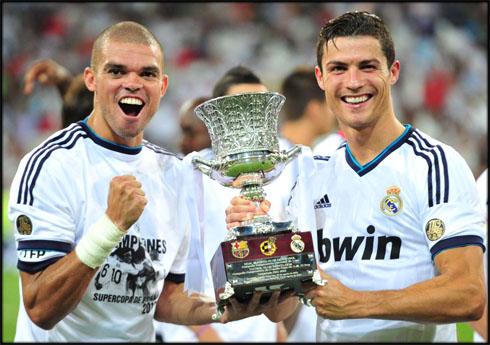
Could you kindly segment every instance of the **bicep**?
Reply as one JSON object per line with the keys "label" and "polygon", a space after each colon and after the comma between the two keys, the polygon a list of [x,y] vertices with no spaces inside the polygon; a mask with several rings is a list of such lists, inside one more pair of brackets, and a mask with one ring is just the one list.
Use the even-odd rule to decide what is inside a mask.
{"label": "bicep", "polygon": [[442,275],[446,275],[454,279],[468,279],[476,282],[476,281],[484,285],[483,252],[482,248],[477,245],[469,245],[467,246],[458,247],[445,250],[436,255],[434,259],[434,262],[438,270]]}
{"label": "bicep", "polygon": [[179,296],[183,294],[183,283],[177,283],[170,280],[165,280],[163,288],[157,303],[154,318],[159,321],[164,321],[169,319],[174,309],[173,304]]}

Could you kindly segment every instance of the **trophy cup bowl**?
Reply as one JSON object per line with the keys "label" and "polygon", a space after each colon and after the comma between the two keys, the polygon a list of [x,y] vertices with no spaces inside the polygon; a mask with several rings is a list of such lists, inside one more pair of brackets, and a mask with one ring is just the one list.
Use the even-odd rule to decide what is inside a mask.
{"label": "trophy cup bowl", "polygon": [[[279,151],[278,126],[279,112],[285,101],[285,96],[272,92],[256,92],[224,96],[209,100],[196,107],[195,113],[205,124],[210,135],[214,157],[211,161],[198,156],[191,161],[195,168],[224,186],[239,189],[242,197],[253,201],[258,205],[265,197],[263,186],[268,184],[278,177],[286,165],[300,153],[301,148],[298,144],[288,151]],[[282,222],[274,222],[269,215],[259,215],[250,220],[242,222],[240,226],[230,230],[216,251],[211,262],[211,268],[217,303],[218,318],[232,295],[240,302],[248,302],[256,291],[262,291],[261,303],[267,302],[274,290],[279,289],[283,292],[293,289],[297,295],[302,296],[301,283],[312,280],[319,285],[323,284],[316,266],[311,235],[310,231],[300,232],[290,221]]]}

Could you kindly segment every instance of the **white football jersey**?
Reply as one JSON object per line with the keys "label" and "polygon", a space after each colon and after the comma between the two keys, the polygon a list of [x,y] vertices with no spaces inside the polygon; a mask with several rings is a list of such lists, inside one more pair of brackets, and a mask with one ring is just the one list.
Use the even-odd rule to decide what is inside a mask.
{"label": "white football jersey", "polygon": [[[225,217],[225,210],[232,198],[240,194],[240,190],[223,186],[205,175],[202,179],[203,197],[202,210],[200,222],[204,225],[201,237],[204,251],[204,259],[207,265],[208,278],[203,293],[215,299],[215,292],[211,274],[210,263],[221,242],[225,240],[227,232]],[[211,326],[219,335],[224,342],[277,342],[277,324],[272,322],[264,315],[260,315],[224,324],[215,323]],[[290,192],[296,180],[297,172],[297,165],[295,159],[286,166],[281,175],[275,180],[264,187],[267,199],[272,198],[270,214],[274,221],[285,221],[286,214],[285,207],[289,198]],[[198,340],[194,332],[185,326],[156,322],[157,332],[160,331],[165,342],[197,342]],[[198,152],[198,156],[209,160],[214,158],[212,150],[208,148]],[[280,143],[280,150],[289,150],[293,145],[281,138]]]}
{"label": "white football jersey", "polygon": [[[189,237],[189,218],[184,198],[179,188],[182,184],[182,162],[180,158],[144,140],[141,146],[134,148],[118,145],[100,138],[83,121],[72,125],[54,134],[22,159],[11,188],[9,206],[9,219],[15,223],[19,270],[30,273],[35,273],[44,269],[72,251],[91,225],[100,219],[106,209],[110,181],[113,177],[132,173],[142,184],[148,202],[141,216],[98,270],[78,306],[51,330],[42,333],[29,319],[21,302],[17,326],[16,341],[36,341],[69,342],[124,341],[151,342],[156,340],[152,321],[156,305],[166,278],[179,283],[184,281]],[[37,335],[47,338],[31,339]]]}
{"label": "white football jersey", "polygon": [[329,134],[323,138],[315,142],[312,148],[312,151],[314,155],[330,156],[334,154],[334,153],[345,141],[345,137],[341,130],[336,131],[336,132]]}
{"label": "white football jersey", "polygon": [[[460,246],[475,245],[484,247],[482,226],[484,221],[481,212],[474,178],[464,159],[453,149],[406,124],[406,131],[394,142],[369,163],[362,166],[353,158],[346,143],[330,157],[315,156],[314,169],[303,169],[291,200],[290,211],[295,216],[301,231],[312,230],[317,258],[320,268],[350,288],[358,291],[397,290],[436,277],[438,273],[433,260],[440,251]],[[416,323],[403,321],[370,319],[326,320],[318,318],[317,341],[325,342],[348,341],[400,342],[457,341],[455,324],[437,326],[433,324]]]}

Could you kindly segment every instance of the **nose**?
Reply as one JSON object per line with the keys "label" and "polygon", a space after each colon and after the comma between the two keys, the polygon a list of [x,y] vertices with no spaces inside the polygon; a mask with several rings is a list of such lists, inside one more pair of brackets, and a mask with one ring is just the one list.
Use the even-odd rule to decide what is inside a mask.
{"label": "nose", "polygon": [[347,87],[354,90],[358,89],[362,86],[361,75],[359,69],[355,68],[350,68],[347,73]]}
{"label": "nose", "polygon": [[137,73],[133,72],[131,72],[127,74],[123,84],[123,87],[132,92],[136,91],[142,88],[143,86],[140,77]]}

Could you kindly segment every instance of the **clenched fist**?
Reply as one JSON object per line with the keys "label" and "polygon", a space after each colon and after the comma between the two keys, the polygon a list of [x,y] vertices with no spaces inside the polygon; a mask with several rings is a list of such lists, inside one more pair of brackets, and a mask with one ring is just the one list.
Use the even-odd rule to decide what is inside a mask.
{"label": "clenched fist", "polygon": [[141,189],[142,185],[136,178],[134,175],[128,174],[127,175],[117,176],[112,179],[110,183],[108,198],[108,207],[106,211],[107,216],[120,230],[127,231],[140,217],[148,201],[145,196],[145,192]]}

